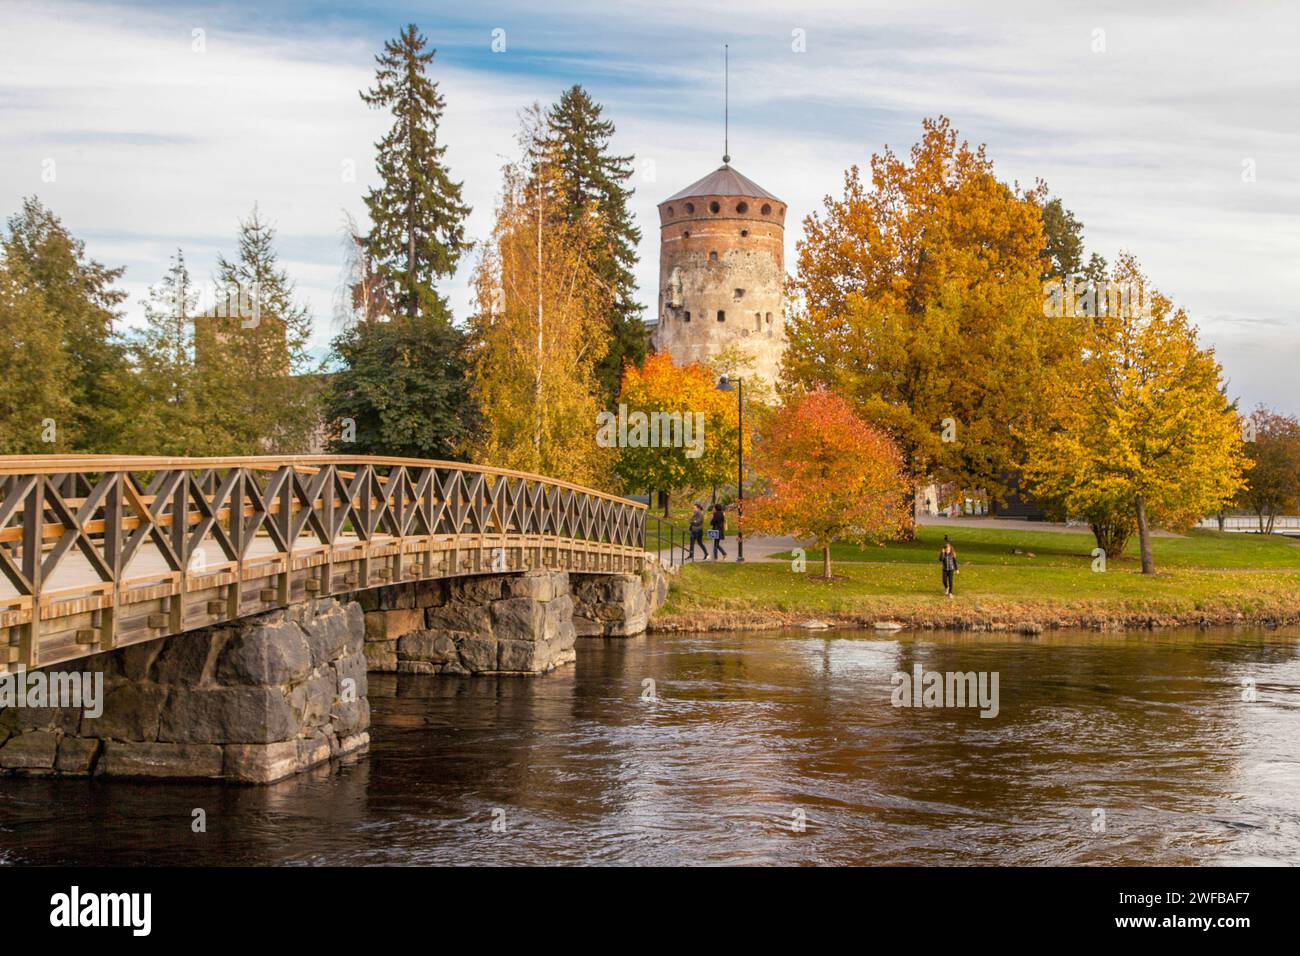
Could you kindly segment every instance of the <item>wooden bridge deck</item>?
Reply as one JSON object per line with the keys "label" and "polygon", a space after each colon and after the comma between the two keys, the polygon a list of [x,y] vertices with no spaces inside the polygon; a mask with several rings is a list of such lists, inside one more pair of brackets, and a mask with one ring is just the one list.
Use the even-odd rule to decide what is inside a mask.
{"label": "wooden bridge deck", "polygon": [[36,456],[0,458],[0,670],[58,663],[316,598],[399,582],[539,568],[611,573],[642,570],[645,505],[612,495],[530,474],[447,462],[326,456],[195,459]]}

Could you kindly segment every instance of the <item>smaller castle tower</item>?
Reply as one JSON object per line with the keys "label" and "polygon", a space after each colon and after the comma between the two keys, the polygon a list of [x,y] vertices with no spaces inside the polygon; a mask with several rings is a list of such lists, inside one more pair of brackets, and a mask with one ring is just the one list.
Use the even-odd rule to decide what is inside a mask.
{"label": "smaller castle tower", "polygon": [[677,363],[706,362],[727,346],[737,345],[753,357],[755,373],[775,383],[786,341],[784,315],[784,237],[785,203],[723,162],[723,166],[660,203],[661,237],[658,316],[652,340],[656,350],[670,352]]}

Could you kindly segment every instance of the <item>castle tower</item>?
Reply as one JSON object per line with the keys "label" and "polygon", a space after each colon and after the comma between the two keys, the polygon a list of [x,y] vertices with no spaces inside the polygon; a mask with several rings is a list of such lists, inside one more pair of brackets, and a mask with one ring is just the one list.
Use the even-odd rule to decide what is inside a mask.
{"label": "castle tower", "polygon": [[652,339],[656,352],[668,351],[678,364],[708,361],[723,349],[736,344],[755,358],[753,372],[774,383],[777,378],[786,338],[783,308],[785,203],[726,164],[659,204],[661,236],[658,316]]}

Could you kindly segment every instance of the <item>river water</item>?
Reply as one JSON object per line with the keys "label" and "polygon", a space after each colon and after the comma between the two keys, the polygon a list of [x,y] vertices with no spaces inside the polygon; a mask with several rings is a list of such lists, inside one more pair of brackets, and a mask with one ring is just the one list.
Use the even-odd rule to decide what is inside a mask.
{"label": "river water", "polygon": [[[1108,634],[1062,632],[1040,636],[812,631],[647,636],[621,641],[579,640],[577,663],[543,678],[453,678],[371,675],[372,745],[368,756],[267,787],[0,778],[0,862],[83,864],[568,864],[1300,864],[1300,628]],[[998,673],[998,716],[983,719],[976,708],[895,708],[891,676],[919,665],[926,671]],[[206,815],[206,833],[192,832],[195,809]]]}

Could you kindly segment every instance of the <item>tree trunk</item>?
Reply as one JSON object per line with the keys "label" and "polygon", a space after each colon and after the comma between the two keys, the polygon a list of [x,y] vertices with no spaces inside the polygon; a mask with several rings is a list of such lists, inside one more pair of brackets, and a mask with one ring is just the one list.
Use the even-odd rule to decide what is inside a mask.
{"label": "tree trunk", "polygon": [[1113,560],[1121,557],[1131,533],[1130,528],[1119,522],[1091,521],[1090,526],[1098,547],[1102,549],[1108,560]]}
{"label": "tree trunk", "polygon": [[905,494],[906,512],[909,518],[908,523],[900,536],[901,541],[915,541],[916,511],[918,494],[915,483],[909,481]]}
{"label": "tree trunk", "polygon": [[660,499],[662,504],[663,516],[667,520],[670,516],[670,491],[665,490],[660,492]]}
{"label": "tree trunk", "polygon": [[830,544],[828,542],[823,545],[823,579],[829,581],[832,579],[830,550]]}
{"label": "tree trunk", "polygon": [[1138,526],[1142,572],[1145,576],[1155,573],[1151,548],[1149,523],[1144,501],[1139,495],[1136,500],[1136,514]]}
{"label": "tree trunk", "polygon": [[1218,531],[1222,534],[1225,530],[1225,513],[1221,508],[1217,514]]}

